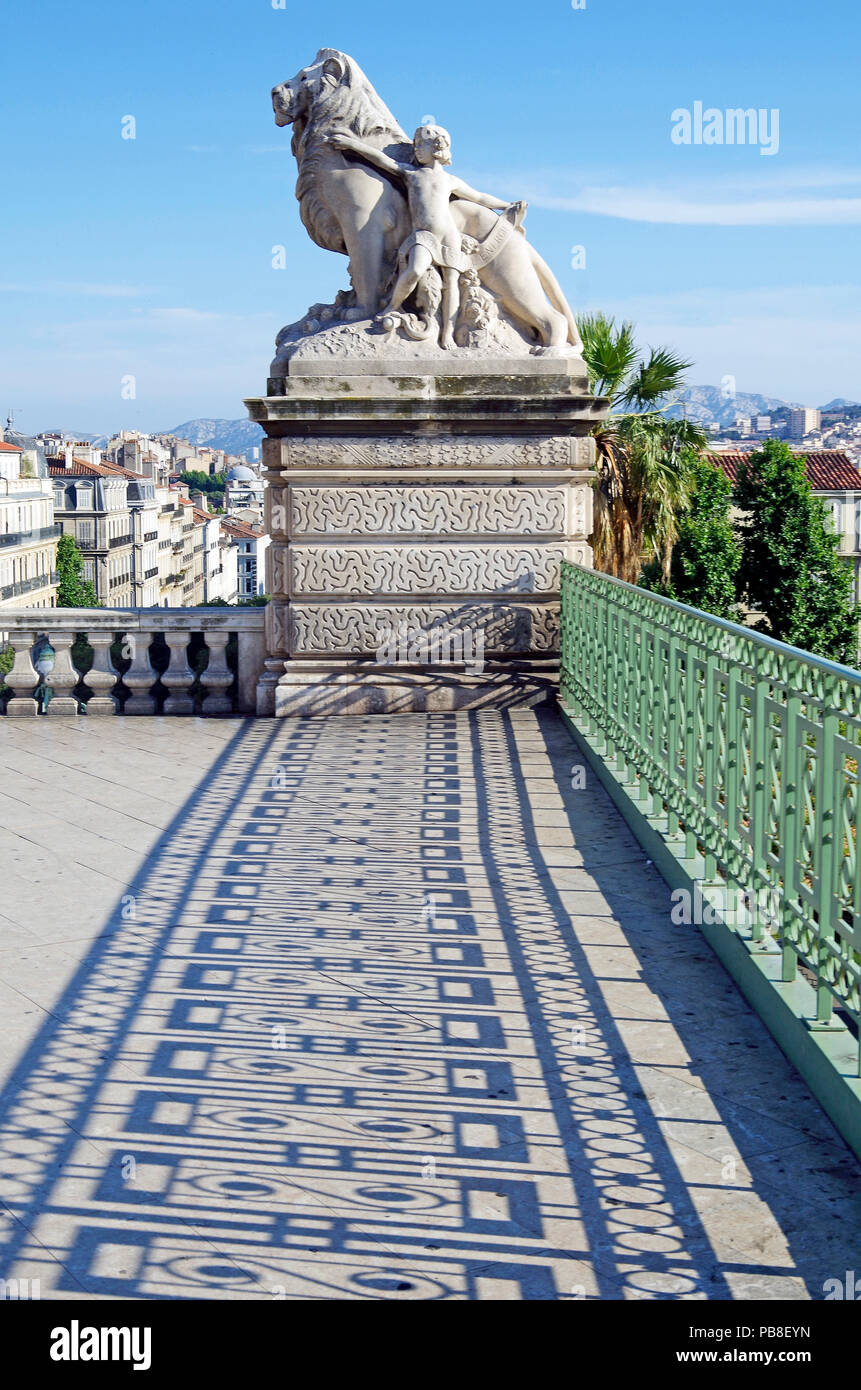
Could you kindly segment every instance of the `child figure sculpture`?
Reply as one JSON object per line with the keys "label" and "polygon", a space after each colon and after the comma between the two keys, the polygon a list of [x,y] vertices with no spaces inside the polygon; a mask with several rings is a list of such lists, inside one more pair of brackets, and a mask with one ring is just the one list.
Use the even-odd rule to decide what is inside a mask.
{"label": "child figure sculpture", "polygon": [[356,155],[390,176],[398,179],[405,188],[413,229],[400,248],[401,269],[388,306],[378,317],[382,318],[400,309],[433,265],[439,268],[443,282],[440,345],[444,350],[455,346],[454,332],[459,308],[459,275],[473,267],[472,258],[462,249],[462,238],[451,214],[451,198],[461,198],[489,209],[504,211],[512,227],[519,228],[526,212],[524,201],[512,204],[477,191],[444,169],[451,163],[451,145],[449,133],[436,125],[424,125],[417,130],[413,142],[413,163],[401,164],[376,148],[347,134],[333,134],[327,141],[340,152]]}

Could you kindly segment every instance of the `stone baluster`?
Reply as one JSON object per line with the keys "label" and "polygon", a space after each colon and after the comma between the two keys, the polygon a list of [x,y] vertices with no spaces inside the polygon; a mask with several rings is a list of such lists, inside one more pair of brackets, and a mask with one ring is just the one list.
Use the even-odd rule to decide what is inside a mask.
{"label": "stone baluster", "polygon": [[93,664],[85,679],[85,683],[93,693],[86,706],[87,716],[111,716],[117,713],[118,704],[117,699],[112,693],[119,679],[118,674],[111,661],[111,648],[113,641],[113,634],[109,632],[91,632],[88,639],[93,650]]}
{"label": "stone baluster", "polygon": [[125,633],[123,640],[126,647],[131,652],[132,664],[122,678],[123,683],[131,692],[125,703],[123,712],[127,715],[151,715],[156,713],[156,698],[151,692],[158,678],[150,658],[151,633]]}
{"label": "stone baluster", "polygon": [[228,715],[232,713],[232,701],[226,693],[233,681],[233,674],[227,663],[226,650],[230,634],[225,631],[213,631],[205,634],[209,652],[209,662],[200,679],[206,691],[202,706],[202,714],[207,717]]}
{"label": "stone baluster", "polygon": [[189,632],[166,632],[164,636],[170,653],[169,666],[160,678],[169,692],[164,704],[163,711],[164,715],[192,715],[194,711],[194,699],[188,691],[194,679],[194,674],[189,667],[187,659],[187,651],[189,640]]}
{"label": "stone baluster", "polygon": [[32,694],[39,681],[39,675],[33,664],[31,652],[35,639],[35,631],[18,631],[10,634],[10,643],[14,652],[14,664],[5,678],[5,683],[11,688],[13,695],[6,707],[7,717],[26,717],[35,716],[38,712],[38,703]]}
{"label": "stone baluster", "polygon": [[80,680],[80,674],[74,666],[71,657],[71,649],[76,636],[72,633],[58,633],[51,634],[50,641],[55,653],[53,670],[46,677],[46,682],[53,693],[47,707],[47,715],[55,717],[73,717],[78,715],[79,703],[73,693]]}

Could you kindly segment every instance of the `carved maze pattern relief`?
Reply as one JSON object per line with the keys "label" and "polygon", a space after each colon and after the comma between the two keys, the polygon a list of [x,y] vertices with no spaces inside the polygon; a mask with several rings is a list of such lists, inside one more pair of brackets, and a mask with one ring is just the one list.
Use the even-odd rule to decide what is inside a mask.
{"label": "carved maze pattern relief", "polygon": [[559,604],[518,604],[470,603],[456,606],[440,605],[422,607],[413,605],[317,605],[292,603],[288,610],[291,656],[372,655],[378,650],[386,632],[401,625],[430,632],[434,627],[483,629],[485,636],[485,649],[488,655],[551,655],[559,650]]}
{"label": "carved maze pattern relief", "polygon": [[418,594],[469,595],[504,592],[530,594],[558,593],[562,560],[566,554],[564,545],[529,548],[473,545],[451,546],[431,544],[422,546],[359,547],[294,545],[290,547],[291,591],[293,595],[330,594],[369,596],[377,594],[408,595]]}
{"label": "carved maze pattern relief", "polygon": [[425,439],[413,436],[383,436],[370,440],[360,437],[293,440],[282,442],[282,467],[292,469],[342,469],[357,466],[366,469],[447,469],[477,468],[492,469],[514,467],[559,469],[586,469],[594,466],[594,442],[591,437],[539,436],[514,439],[510,436],[486,436],[474,438],[447,435]]}
{"label": "carved maze pattern relief", "polygon": [[440,536],[459,534],[535,534],[564,535],[566,525],[565,488],[511,487],[400,487],[396,486],[366,488],[292,487],[292,535],[391,535],[432,532]]}

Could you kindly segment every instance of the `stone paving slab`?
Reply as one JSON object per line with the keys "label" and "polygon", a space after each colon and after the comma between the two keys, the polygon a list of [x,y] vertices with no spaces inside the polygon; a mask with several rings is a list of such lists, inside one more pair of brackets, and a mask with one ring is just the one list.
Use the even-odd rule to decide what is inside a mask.
{"label": "stone paving slab", "polygon": [[372,1299],[815,1299],[857,1264],[861,1216],[857,1163],[695,930],[671,925],[669,893],[599,786],[571,789],[577,753],[555,711],[288,721],[0,721],[0,856],[0,1278],[39,1279],[43,1298]]}

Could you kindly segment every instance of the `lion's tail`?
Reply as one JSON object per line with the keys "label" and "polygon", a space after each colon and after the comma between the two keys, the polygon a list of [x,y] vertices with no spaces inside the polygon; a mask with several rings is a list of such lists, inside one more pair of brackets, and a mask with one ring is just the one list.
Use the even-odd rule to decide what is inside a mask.
{"label": "lion's tail", "polygon": [[551,269],[532,245],[527,242],[531,259],[542,287],[553,307],[565,316],[569,328],[568,341],[578,351],[582,350],[583,345],[573,313],[561,288]]}

